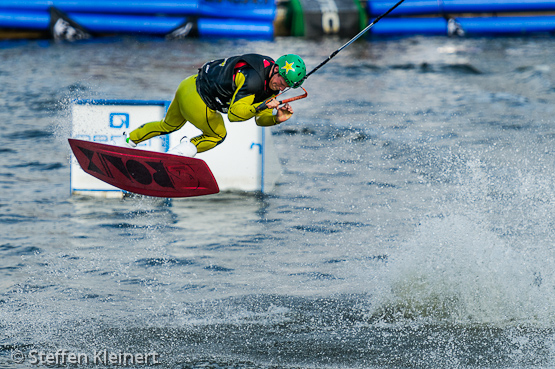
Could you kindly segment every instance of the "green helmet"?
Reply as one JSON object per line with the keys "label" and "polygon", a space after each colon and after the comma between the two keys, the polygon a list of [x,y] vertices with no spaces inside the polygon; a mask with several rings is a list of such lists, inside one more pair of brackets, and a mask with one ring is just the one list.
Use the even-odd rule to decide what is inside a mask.
{"label": "green helmet", "polygon": [[289,86],[295,88],[299,87],[303,83],[306,72],[306,67],[304,62],[300,56],[293,54],[288,54],[284,55],[277,59],[276,64],[279,68],[279,75],[281,75]]}

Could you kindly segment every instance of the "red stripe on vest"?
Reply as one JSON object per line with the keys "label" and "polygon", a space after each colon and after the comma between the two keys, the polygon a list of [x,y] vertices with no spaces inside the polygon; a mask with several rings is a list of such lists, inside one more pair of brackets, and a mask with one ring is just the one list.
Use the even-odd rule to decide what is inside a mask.
{"label": "red stripe on vest", "polygon": [[246,65],[247,65],[247,63],[242,61],[241,61],[237,63],[234,68],[235,72],[233,75],[233,80],[235,83],[235,79],[236,75],[238,69]]}

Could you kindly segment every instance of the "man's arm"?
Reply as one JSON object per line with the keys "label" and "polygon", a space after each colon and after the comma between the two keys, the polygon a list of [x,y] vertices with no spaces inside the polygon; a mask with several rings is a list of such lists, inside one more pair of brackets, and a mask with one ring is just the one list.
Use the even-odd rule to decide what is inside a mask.
{"label": "man's arm", "polygon": [[[240,71],[236,73],[235,79],[236,91],[231,101],[229,110],[228,111],[228,117],[231,122],[245,121],[259,115],[256,111],[256,107],[259,103],[255,104],[254,102],[255,94],[248,91],[248,86],[245,86],[246,76]],[[260,112],[267,116],[269,112]],[[270,110],[269,115],[272,115]]]}

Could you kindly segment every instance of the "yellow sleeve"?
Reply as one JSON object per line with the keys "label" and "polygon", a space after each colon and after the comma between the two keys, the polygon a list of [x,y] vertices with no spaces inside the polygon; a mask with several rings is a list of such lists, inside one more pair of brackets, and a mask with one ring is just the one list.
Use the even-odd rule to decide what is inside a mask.
{"label": "yellow sleeve", "polygon": [[230,122],[239,122],[248,120],[254,117],[258,126],[269,126],[277,124],[272,113],[272,110],[266,109],[260,112],[256,113],[256,107],[262,103],[254,103],[255,94],[249,95],[236,101],[236,95],[243,85],[245,81],[245,77],[242,73],[238,72],[235,78],[236,90],[231,102],[228,112],[228,118]]}
{"label": "yellow sleeve", "polygon": [[280,123],[276,121],[271,109],[265,109],[256,115],[255,121],[258,126],[271,126],[279,124]]}

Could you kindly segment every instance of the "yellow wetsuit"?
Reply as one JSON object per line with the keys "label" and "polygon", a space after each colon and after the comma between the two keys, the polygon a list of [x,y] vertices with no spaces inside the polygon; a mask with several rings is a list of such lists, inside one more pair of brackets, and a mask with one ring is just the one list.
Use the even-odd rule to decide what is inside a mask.
{"label": "yellow wetsuit", "polygon": [[[208,106],[198,92],[197,83],[198,74],[187,78],[181,82],[163,120],[144,124],[130,133],[129,138],[137,144],[156,136],[171,133],[181,128],[188,121],[202,131],[201,135],[191,138],[191,142],[196,146],[198,152],[203,152],[213,148],[224,140],[227,134],[223,118],[220,112]],[[271,126],[277,124],[272,111],[267,109],[257,113],[255,109],[265,98],[275,96],[275,92],[266,90],[263,94],[257,93],[260,87],[253,88],[251,83],[249,88],[248,78],[255,78],[257,72],[243,63],[243,68],[235,69],[233,76],[233,84],[235,88],[231,100],[226,103],[228,118],[231,122],[238,122],[247,120],[255,117],[256,124],[260,126]]]}

